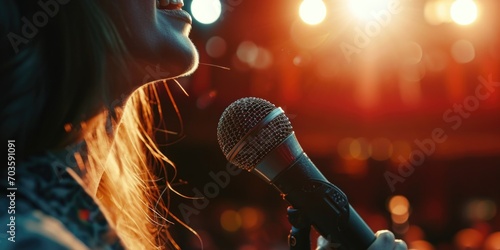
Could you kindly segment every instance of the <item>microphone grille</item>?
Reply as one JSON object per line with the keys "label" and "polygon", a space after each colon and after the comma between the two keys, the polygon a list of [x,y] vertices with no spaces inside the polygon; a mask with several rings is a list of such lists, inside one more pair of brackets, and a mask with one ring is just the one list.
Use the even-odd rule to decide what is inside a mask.
{"label": "microphone grille", "polygon": [[[229,159],[231,150],[240,142],[243,137],[259,123],[263,119],[277,107],[273,104],[263,99],[252,97],[246,97],[238,100],[229,105],[223,113],[218,123],[217,134],[219,144],[226,158]],[[286,139],[293,131],[291,124],[288,118],[285,114],[281,113],[252,136],[246,139],[246,143],[232,160],[231,163],[239,167],[250,171],[273,149]]]}

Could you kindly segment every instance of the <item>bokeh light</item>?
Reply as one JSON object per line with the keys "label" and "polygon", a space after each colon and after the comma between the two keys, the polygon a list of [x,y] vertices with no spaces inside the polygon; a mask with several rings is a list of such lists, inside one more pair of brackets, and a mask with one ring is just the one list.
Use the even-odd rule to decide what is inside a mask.
{"label": "bokeh light", "polygon": [[296,66],[301,67],[306,66],[312,61],[312,57],[309,53],[305,52],[304,52],[300,54],[295,56],[293,59],[293,64]]}
{"label": "bokeh light", "polygon": [[256,44],[250,41],[243,41],[238,47],[236,53],[238,59],[242,62],[248,63],[256,60],[258,53],[258,48]]}
{"label": "bokeh light", "polygon": [[239,60],[247,64],[251,67],[257,69],[264,69],[269,68],[273,61],[273,57],[270,51],[264,48],[258,46],[254,43],[250,41],[244,41],[238,46],[236,54]]}
{"label": "bokeh light", "polygon": [[326,7],[323,1],[324,0],[304,0],[301,4],[299,8],[299,14],[302,20],[306,23],[311,25],[315,25],[320,23],[325,19],[326,15]]}
{"label": "bokeh light", "polygon": [[366,139],[362,138],[358,138],[353,140],[352,140],[349,146],[349,148],[350,154],[352,158],[360,160],[364,160],[368,159],[369,155],[369,145]]}
{"label": "bokeh light", "polygon": [[417,64],[422,60],[423,54],[423,49],[418,43],[411,41],[404,44],[401,51],[404,63],[407,64],[413,65]]}
{"label": "bokeh light", "polygon": [[466,40],[458,40],[453,44],[451,48],[451,52],[452,56],[456,62],[461,63],[468,63],[475,59],[475,49],[472,43]]}
{"label": "bokeh light", "polygon": [[411,145],[407,142],[398,140],[393,142],[393,153],[391,159],[393,162],[398,164],[404,161],[408,160],[409,157],[411,153],[412,149]]}
{"label": "bokeh light", "polygon": [[240,229],[242,222],[240,215],[240,214],[233,210],[226,210],[221,214],[220,219],[220,223],[222,228],[226,231],[230,232],[234,232]]}
{"label": "bokeh light", "polygon": [[257,56],[254,61],[248,63],[254,68],[257,69],[264,69],[268,68],[272,65],[273,61],[273,56],[269,50],[261,47],[258,47]]}
{"label": "bokeh light", "polygon": [[408,213],[409,213],[409,206],[410,206],[409,202],[407,198],[401,195],[398,195],[394,196],[389,200],[388,207],[389,210],[392,214],[401,215]]}
{"label": "bokeh light", "polygon": [[[402,208],[398,208],[401,210],[394,211],[397,213],[392,213],[391,216],[392,221],[397,224],[402,224],[406,223],[409,219],[410,214],[406,211],[407,212],[401,213],[403,212]],[[397,214],[400,213],[402,214]]]}
{"label": "bokeh light", "polygon": [[372,140],[369,147],[369,153],[372,158],[379,161],[383,161],[389,159],[392,155],[393,151],[393,147],[391,142],[389,139],[385,138],[377,138],[373,140]]}
{"label": "bokeh light", "polygon": [[465,208],[465,217],[469,220],[473,222],[482,221],[487,221],[492,219],[496,216],[497,212],[497,208],[495,202],[491,200],[482,199],[480,200],[474,200],[468,203]]}
{"label": "bokeh light", "polygon": [[409,229],[409,224],[408,222],[410,214],[410,206],[409,202],[407,198],[401,195],[396,195],[391,198],[388,203],[388,209],[391,214],[391,218],[393,222],[393,227],[401,232],[405,232],[406,233]]}
{"label": "bokeh light", "polygon": [[476,3],[472,0],[456,0],[452,5],[450,11],[451,17],[454,22],[460,25],[468,25],[472,23],[476,20],[478,13],[478,9]]}
{"label": "bokeh light", "polygon": [[191,12],[194,18],[199,22],[205,24],[210,24],[216,21],[220,16],[222,11],[221,2],[218,0],[193,0],[191,4]]}
{"label": "bokeh light", "polygon": [[488,236],[484,243],[484,250],[496,250],[500,249],[500,232],[495,232]]}
{"label": "bokeh light", "polygon": [[438,25],[443,23],[447,23],[452,21],[450,13],[450,9],[452,5],[453,1],[454,0],[428,0],[430,1],[426,1],[424,9],[424,16],[427,22],[432,25]]}
{"label": "bokeh light", "polygon": [[242,228],[249,230],[254,229],[259,229],[262,225],[264,221],[264,215],[262,211],[256,208],[250,207],[245,207],[239,210],[239,212],[240,216],[242,220]]}
{"label": "bokeh light", "polygon": [[470,229],[464,229],[458,232],[455,236],[455,244],[457,248],[455,249],[465,250],[476,249],[480,249],[483,243],[484,237],[478,230],[469,228]]}
{"label": "bokeh light", "polygon": [[222,38],[218,36],[214,36],[207,40],[205,48],[208,55],[214,58],[218,58],[224,55],[226,51],[227,47],[227,45],[226,41]]}
{"label": "bokeh light", "polygon": [[414,225],[410,225],[410,226],[404,238],[404,240],[408,243],[410,243],[416,241],[422,240],[425,238],[425,234],[422,228],[418,226]]}

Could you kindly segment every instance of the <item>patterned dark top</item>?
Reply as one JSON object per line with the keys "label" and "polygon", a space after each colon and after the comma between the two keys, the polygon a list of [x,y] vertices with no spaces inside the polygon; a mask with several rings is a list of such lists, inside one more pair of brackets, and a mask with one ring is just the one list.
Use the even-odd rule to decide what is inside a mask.
{"label": "patterned dark top", "polygon": [[[31,158],[16,167],[15,214],[8,214],[7,209],[12,203],[8,196],[11,191],[7,191],[6,180],[0,181],[2,193],[7,192],[0,197],[0,209],[5,210],[0,213],[0,223],[2,229],[0,233],[0,249],[101,249],[106,250],[123,249],[117,237],[113,233],[100,210],[94,201],[68,172],[72,170],[76,173],[80,174],[72,153],[77,149],[76,146],[54,154],[49,153]],[[15,231],[7,224],[11,222],[11,216],[15,216]]]}

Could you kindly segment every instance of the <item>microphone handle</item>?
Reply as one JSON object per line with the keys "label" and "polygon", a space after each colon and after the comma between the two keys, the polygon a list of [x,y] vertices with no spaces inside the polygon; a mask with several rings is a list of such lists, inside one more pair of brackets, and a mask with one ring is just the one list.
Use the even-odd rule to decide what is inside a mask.
{"label": "microphone handle", "polygon": [[284,199],[290,203],[294,208],[300,210],[305,216],[308,221],[325,239],[329,240],[331,248],[341,250],[362,250],[366,249],[374,242],[375,238],[374,233],[352,207],[349,203],[346,195],[337,187],[328,181],[323,175],[315,166],[306,154],[302,153],[294,164],[274,178],[271,182],[282,194]]}

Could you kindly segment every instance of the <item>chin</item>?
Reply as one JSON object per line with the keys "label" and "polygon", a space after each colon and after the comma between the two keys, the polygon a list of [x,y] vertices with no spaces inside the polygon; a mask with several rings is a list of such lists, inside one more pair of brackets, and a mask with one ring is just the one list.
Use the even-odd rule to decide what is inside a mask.
{"label": "chin", "polygon": [[[160,54],[162,57],[157,58],[156,62],[151,63],[155,65],[159,64],[161,68],[168,72],[168,78],[174,78],[179,77],[186,76],[193,73],[197,69],[199,60],[199,55],[197,49],[188,37],[179,35],[180,36],[171,36],[169,43],[165,43],[164,45],[168,44]],[[164,75],[159,77],[165,77]]]}
{"label": "chin", "polygon": [[179,65],[182,65],[181,69],[173,78],[186,76],[191,74],[198,68],[199,60],[199,56],[198,52],[195,47],[192,43],[188,43],[190,44],[188,51],[185,52],[184,55],[183,59],[179,60]]}
{"label": "chin", "polygon": [[[139,71],[135,77],[137,82],[144,83],[167,79],[172,79],[189,75],[193,73],[197,69],[199,60],[199,55],[194,45],[188,40],[188,42],[180,43],[174,46],[169,46],[163,50],[159,50],[159,52],[154,53],[155,56],[135,58]],[[175,47],[175,51],[171,48]]]}
{"label": "chin", "polygon": [[197,51],[196,50],[192,52],[194,53],[188,55],[184,54],[183,57],[175,57],[175,61],[165,62],[159,64],[164,74],[162,75],[158,75],[151,80],[155,80],[170,79],[187,76],[193,73],[197,69],[199,60]]}

